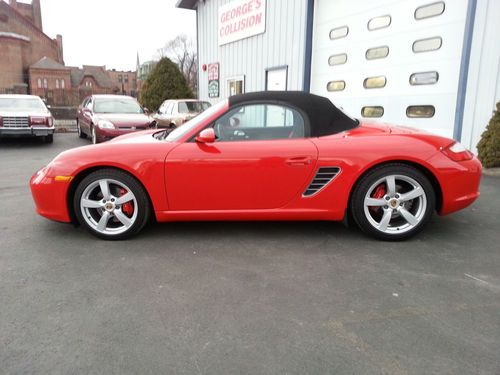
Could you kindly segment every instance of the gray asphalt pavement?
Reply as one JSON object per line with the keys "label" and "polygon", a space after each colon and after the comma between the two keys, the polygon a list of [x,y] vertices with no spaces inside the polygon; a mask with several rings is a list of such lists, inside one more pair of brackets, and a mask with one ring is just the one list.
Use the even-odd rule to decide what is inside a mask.
{"label": "gray asphalt pavement", "polygon": [[397,374],[500,374],[500,177],[483,177],[481,199],[469,209],[447,217],[435,217],[423,233],[411,241],[400,243],[377,242],[337,223],[248,223],[244,222],[151,224],[139,237],[123,242],[106,242],[90,236],[83,229],[46,220],[36,215],[28,186],[29,177],[62,150],[89,143],[73,134],[57,134],[53,146],[31,141],[0,141],[0,374]]}

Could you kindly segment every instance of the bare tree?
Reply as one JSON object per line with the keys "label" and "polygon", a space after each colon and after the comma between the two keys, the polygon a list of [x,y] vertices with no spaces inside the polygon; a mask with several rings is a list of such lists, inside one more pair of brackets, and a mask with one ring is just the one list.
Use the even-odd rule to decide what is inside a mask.
{"label": "bare tree", "polygon": [[198,67],[198,63],[196,45],[192,39],[188,38],[185,34],[182,34],[166,43],[164,47],[158,51],[159,56],[169,58],[178,65],[193,93],[196,94],[198,87],[198,77],[197,73]]}

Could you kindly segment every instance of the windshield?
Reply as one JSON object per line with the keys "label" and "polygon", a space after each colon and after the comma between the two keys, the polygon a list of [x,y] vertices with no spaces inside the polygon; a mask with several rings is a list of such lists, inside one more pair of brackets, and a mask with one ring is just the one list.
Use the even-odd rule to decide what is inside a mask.
{"label": "windshield", "polygon": [[94,113],[108,113],[131,114],[140,114],[144,113],[143,109],[140,106],[136,101],[132,99],[109,98],[96,98],[94,105]]}
{"label": "windshield", "polygon": [[198,116],[189,121],[180,127],[177,128],[167,135],[166,140],[172,142],[176,141],[196,127],[206,119],[210,117],[222,109],[227,103],[227,99],[221,101],[208,109]]}
{"label": "windshield", "polygon": [[28,111],[45,111],[46,107],[40,99],[36,98],[0,98],[0,110],[5,111],[10,111],[10,112],[27,110]]}
{"label": "windshield", "polygon": [[193,114],[200,113],[209,108],[210,104],[207,102],[198,102],[195,101],[191,102],[179,102],[178,107],[178,112],[181,113],[189,113]]}

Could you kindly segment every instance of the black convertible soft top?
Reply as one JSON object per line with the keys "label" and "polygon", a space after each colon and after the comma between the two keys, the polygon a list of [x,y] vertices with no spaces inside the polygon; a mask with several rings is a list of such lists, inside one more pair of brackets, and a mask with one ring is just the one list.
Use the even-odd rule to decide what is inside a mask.
{"label": "black convertible soft top", "polygon": [[357,127],[358,122],[345,114],[340,110],[327,98],[301,91],[265,91],[261,92],[253,92],[229,97],[229,105],[230,107],[252,102],[271,102],[288,104],[299,109],[307,115],[310,123],[310,137],[317,137],[334,134]]}

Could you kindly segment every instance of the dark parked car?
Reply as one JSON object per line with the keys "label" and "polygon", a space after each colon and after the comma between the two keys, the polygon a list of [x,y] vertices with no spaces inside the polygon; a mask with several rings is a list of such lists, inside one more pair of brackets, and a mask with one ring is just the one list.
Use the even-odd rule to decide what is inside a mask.
{"label": "dark parked car", "polygon": [[89,136],[94,144],[111,139],[117,136],[140,130],[144,130],[149,128],[155,126],[155,122],[133,97],[117,95],[93,95],[86,98],[79,107],[77,113],[77,127],[79,138],[85,138]]}
{"label": "dark parked car", "polygon": [[38,96],[26,95],[0,95],[0,137],[41,137],[45,143],[53,143],[54,120],[50,112],[43,102]]}

